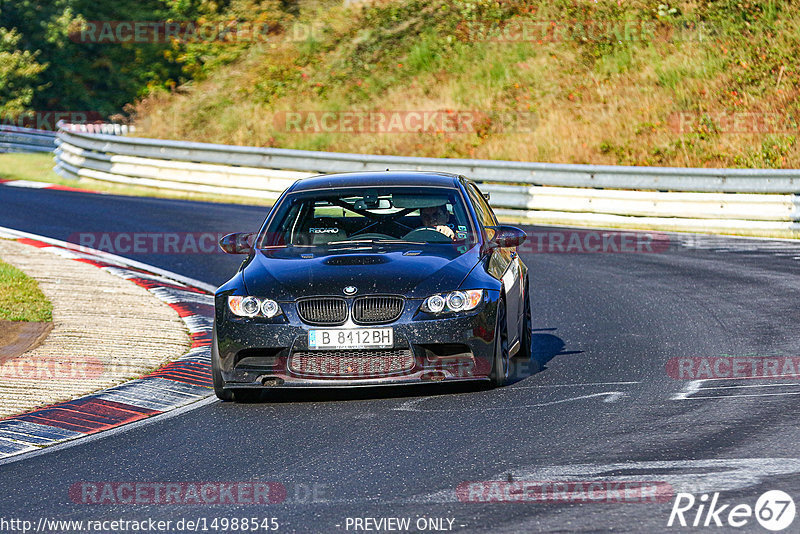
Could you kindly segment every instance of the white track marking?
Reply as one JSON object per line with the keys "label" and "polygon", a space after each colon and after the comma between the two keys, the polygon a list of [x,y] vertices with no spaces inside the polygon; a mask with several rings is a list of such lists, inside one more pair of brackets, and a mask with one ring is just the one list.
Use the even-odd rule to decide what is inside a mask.
{"label": "white track marking", "polygon": [[72,251],[79,253],[88,251],[94,256],[106,262],[144,270],[164,276],[172,280],[197,287],[211,293],[215,293],[217,287],[207,283],[153,266],[110,253],[84,247],[71,243],[47,237],[0,226],[0,236],[14,239],[21,238],[26,238],[36,240],[47,243],[66,248]]}
{"label": "white track marking", "polygon": [[[711,400],[753,397],[762,397],[785,396],[799,395],[800,392],[795,391],[791,391],[771,393],[727,393],[727,390],[749,388],[790,387],[799,387],[800,383],[792,382],[774,382],[774,377],[763,377],[773,379],[773,383],[767,384],[718,385],[703,386],[704,382],[724,380],[729,382],[732,380],[740,380],[730,378],[697,380],[691,381],[685,386],[683,390],[673,395],[670,400]],[[719,390],[721,395],[695,395],[700,392],[709,392],[709,391]],[[747,377],[748,380],[757,377]]]}
{"label": "white track marking", "polygon": [[800,383],[794,383],[790,382],[788,383],[758,384],[735,385],[731,386],[722,386],[702,387],[698,389],[702,390],[729,389],[750,388],[773,387],[800,387]]}
{"label": "white track marking", "polygon": [[701,389],[701,385],[706,381],[704,380],[692,380],[684,387],[683,391],[677,393],[672,396],[670,400],[687,400],[689,396],[695,393]]}
{"label": "white track marking", "polygon": [[209,389],[201,386],[195,386],[161,378],[150,377],[146,381],[136,380],[117,386],[98,394],[96,398],[118,402],[142,408],[146,408],[164,412],[196,401],[209,396]]}
{"label": "white track marking", "polygon": [[800,395],[800,392],[784,392],[780,393],[772,393],[750,394],[736,394],[730,395],[708,396],[697,396],[689,397],[684,400],[714,399],[712,400],[721,399],[753,397],[780,396]]}
{"label": "white track marking", "polygon": [[429,399],[431,397],[421,397],[419,398],[413,399],[404,402],[399,406],[391,409],[397,411],[421,411],[416,409],[415,410],[416,405],[424,401]]}
{"label": "white track marking", "polygon": [[773,381],[778,380],[782,380],[787,381],[792,379],[787,376],[794,378],[794,375],[781,375],[777,376],[773,375],[759,375],[757,376],[728,377],[722,378],[711,378],[701,379],[704,381],[721,381],[744,380],[751,380],[764,379]]}
{"label": "white track marking", "polygon": [[24,455],[37,450],[36,447],[28,443],[5,438],[0,438],[0,453],[7,454]]}
{"label": "white track marking", "polygon": [[159,422],[208,405],[217,402],[221,401],[212,395],[188,405],[163,413],[94,434],[87,435],[83,435],[77,438],[30,452],[0,459],[0,466],[21,460],[25,460],[33,457],[58,451],[78,445],[84,445],[93,441],[132,430],[141,426]]}
{"label": "white track marking", "polygon": [[[636,461],[607,464],[579,464],[552,466],[531,466],[512,470],[514,479],[528,481],[637,481],[648,480],[669,483],[675,492],[702,493],[742,490],[760,484],[769,477],[800,474],[800,458],[746,458],[739,459],[682,460],[664,461]],[[431,503],[449,503],[458,502],[456,491],[452,488],[416,497],[412,502]],[[506,479],[509,473],[504,472],[473,478],[489,481]],[[637,471],[637,474],[616,474],[624,471]],[[645,475],[641,471],[651,471]]]}
{"label": "white track marking", "polygon": [[191,315],[182,318],[186,324],[190,333],[196,333],[204,331],[211,331],[213,328],[213,318],[206,317],[199,315]]}
{"label": "white track marking", "polygon": [[564,403],[599,397],[606,397],[603,402],[615,402],[626,396],[625,392],[609,391],[567,398],[554,401],[532,404],[518,405],[498,407],[489,407],[467,408],[462,407],[447,409],[421,409],[416,406],[424,401],[432,400],[439,397],[424,397],[403,402],[400,406],[391,409],[395,411],[403,411],[429,413],[450,412],[454,411],[463,412],[477,412],[501,410],[508,411],[510,407],[514,409],[525,408],[532,408],[549,406]]}
{"label": "white track marking", "polygon": [[626,396],[626,394],[621,392],[611,392],[604,400],[603,398],[603,402],[608,403],[616,402],[622,398]]}
{"label": "white track marking", "polygon": [[176,289],[165,287],[155,287],[148,290],[161,300],[169,304],[190,302],[203,305],[214,305],[214,296],[197,293],[192,291]]}
{"label": "white track marking", "polygon": [[609,382],[587,383],[574,383],[562,384],[542,385],[516,386],[512,386],[512,390],[524,389],[541,388],[575,387],[597,386],[620,385],[632,385],[642,383],[637,381],[625,381],[623,382]]}
{"label": "white track marking", "polygon": [[12,187],[19,187],[37,189],[42,189],[54,186],[56,184],[45,182],[40,182],[24,180],[11,180],[3,183],[2,185]]}

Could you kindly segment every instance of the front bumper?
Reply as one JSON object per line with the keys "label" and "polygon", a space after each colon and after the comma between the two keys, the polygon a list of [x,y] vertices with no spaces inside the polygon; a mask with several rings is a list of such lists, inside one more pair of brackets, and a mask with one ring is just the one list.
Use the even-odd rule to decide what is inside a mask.
{"label": "front bumper", "polygon": [[[389,350],[314,351],[308,348],[308,330],[319,328],[301,322],[292,303],[281,303],[284,314],[279,321],[233,317],[227,309],[227,294],[217,296],[215,324],[215,349],[212,354],[227,389],[265,387],[343,387],[393,385],[445,381],[449,382],[488,380],[494,358],[495,324],[499,292],[487,290],[484,301],[475,311],[429,319],[417,312],[422,301],[407,300],[403,315],[393,323],[364,327],[373,328],[393,327],[395,345]],[[323,367],[300,365],[302,358],[316,358],[329,362]],[[391,365],[381,363],[381,358],[391,361]],[[340,328],[359,327],[355,325],[344,325]],[[348,358],[340,357],[346,351]]]}

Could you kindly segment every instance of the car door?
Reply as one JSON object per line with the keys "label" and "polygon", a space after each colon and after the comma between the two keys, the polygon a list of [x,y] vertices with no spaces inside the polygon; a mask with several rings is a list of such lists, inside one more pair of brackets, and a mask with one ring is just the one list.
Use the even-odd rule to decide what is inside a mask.
{"label": "car door", "polygon": [[[512,348],[520,341],[521,321],[523,305],[522,296],[524,289],[521,282],[521,267],[517,253],[514,248],[498,248],[493,249],[489,252],[488,267],[490,274],[502,280],[506,304],[506,313],[508,324],[508,337],[509,347]],[[485,228],[491,226],[497,226],[498,222],[492,210],[475,184],[469,183],[467,189],[481,224],[484,228],[484,234],[491,238],[493,230]]]}

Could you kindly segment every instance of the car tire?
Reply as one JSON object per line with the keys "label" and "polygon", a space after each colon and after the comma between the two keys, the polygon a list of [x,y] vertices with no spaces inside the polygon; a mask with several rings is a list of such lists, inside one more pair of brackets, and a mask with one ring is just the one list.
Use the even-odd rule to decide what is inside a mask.
{"label": "car tire", "polygon": [[523,309],[522,328],[520,340],[520,348],[514,357],[521,359],[528,359],[532,357],[532,325],[531,306],[528,280],[526,275],[524,294],[525,301]]}
{"label": "car tire", "polygon": [[501,387],[507,382],[509,373],[510,363],[508,344],[506,309],[504,301],[501,299],[498,304],[496,325],[495,330],[495,340],[494,359],[490,379],[492,387]]}
{"label": "car tire", "polygon": [[218,351],[216,329],[214,328],[212,332],[211,355],[211,363],[213,387],[215,395],[222,401],[234,401],[234,393],[229,390],[224,389],[224,381],[221,374]]}

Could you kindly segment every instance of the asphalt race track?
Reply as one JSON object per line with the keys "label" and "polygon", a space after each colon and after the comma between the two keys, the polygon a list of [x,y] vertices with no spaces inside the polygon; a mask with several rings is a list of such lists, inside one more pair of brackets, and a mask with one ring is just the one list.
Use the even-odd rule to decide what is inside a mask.
{"label": "asphalt race track", "polygon": [[[669,359],[743,356],[800,357],[800,244],[715,237],[671,236],[670,248],[658,254],[602,254],[522,253],[531,270],[534,318],[534,353],[530,361],[517,361],[517,382],[502,389],[428,387],[275,394],[256,404],[211,403],[179,415],[79,445],[0,466],[0,517],[38,520],[41,516],[64,520],[141,519],[188,520],[241,517],[276,518],[283,532],[353,532],[356,518],[411,518],[411,527],[438,525],[418,518],[446,518],[439,528],[462,532],[581,531],[656,532],[666,530],[674,497],[658,502],[461,502],[454,491],[461,483],[485,481],[659,481],[696,496],[720,492],[719,504],[754,506],[762,492],[778,489],[800,499],[800,381],[796,379],[687,380],[668,376]],[[258,229],[267,208],[0,187],[0,225],[65,240],[75,232],[232,232]],[[279,482],[286,488],[286,499],[278,505],[86,504],[68,493],[76,482]],[[241,259],[221,254],[133,254],[131,258],[217,285],[232,275]],[[752,516],[740,531],[764,531]],[[787,531],[799,532],[800,518]],[[685,515],[693,522],[697,506]]]}

